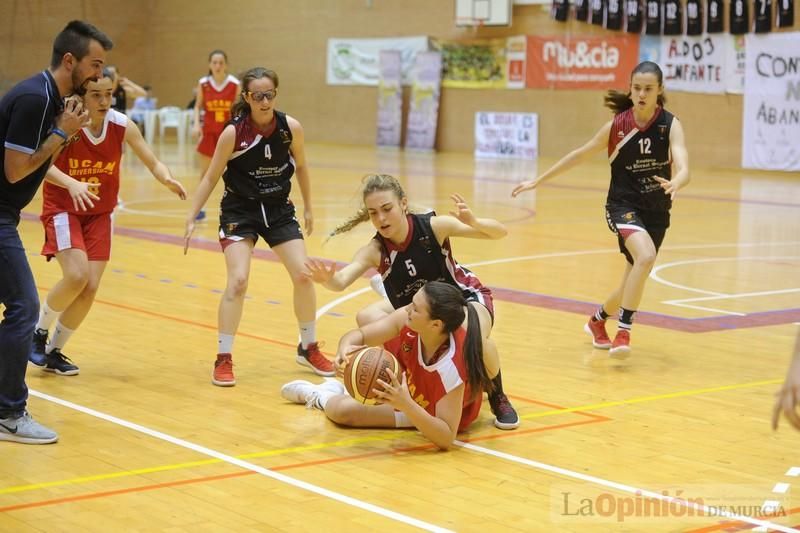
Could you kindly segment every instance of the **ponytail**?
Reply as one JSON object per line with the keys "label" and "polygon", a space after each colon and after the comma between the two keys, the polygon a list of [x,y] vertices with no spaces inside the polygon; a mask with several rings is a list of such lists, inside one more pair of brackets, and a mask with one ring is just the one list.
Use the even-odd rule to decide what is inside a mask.
{"label": "ponytail", "polygon": [[467,381],[471,391],[470,401],[475,400],[476,396],[480,395],[483,390],[490,394],[494,389],[494,384],[489,376],[483,360],[483,340],[481,334],[479,319],[476,311],[470,303],[465,302],[467,309],[467,316],[468,324],[464,350],[464,356],[466,365]]}

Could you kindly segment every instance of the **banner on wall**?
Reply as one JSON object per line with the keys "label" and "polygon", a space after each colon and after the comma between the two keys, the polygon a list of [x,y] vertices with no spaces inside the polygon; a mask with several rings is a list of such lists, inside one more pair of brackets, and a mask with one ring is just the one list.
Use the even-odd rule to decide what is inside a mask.
{"label": "banner on wall", "polygon": [[327,84],[332,85],[364,85],[377,86],[379,77],[379,55],[381,50],[396,50],[400,52],[404,85],[410,85],[410,73],[416,54],[428,50],[428,37],[424,36],[409,37],[374,39],[347,39],[333,38],[328,40],[326,76]]}
{"label": "banner on wall", "polygon": [[422,52],[417,54],[412,73],[413,82],[408,115],[405,147],[426,150],[432,150],[435,144],[442,73],[442,55],[438,52]]}
{"label": "banner on wall", "polygon": [[506,87],[507,64],[506,51],[507,38],[484,39],[465,41],[445,41],[439,40],[434,42],[434,47],[441,52],[443,64],[442,86],[448,88],[498,89]]}
{"label": "banner on wall", "polygon": [[624,89],[629,86],[630,74],[638,61],[639,40],[637,35],[592,37],[558,36],[545,37],[535,36],[527,36],[526,87],[531,88],[590,89]]}
{"label": "banner on wall", "polygon": [[797,67],[797,52],[800,48],[800,32],[761,35],[747,34],[745,38],[745,87],[743,113],[742,156],[742,166],[746,168],[791,171],[800,171],[800,87],[800,71]]}
{"label": "banner on wall", "polygon": [[474,154],[476,158],[509,159],[536,159],[538,155],[538,116],[534,113],[486,112],[475,112],[475,149]]}
{"label": "banner on wall", "polygon": [[728,55],[728,48],[731,43],[730,35],[723,34],[709,34],[701,36],[678,36],[661,38],[660,65],[663,71],[665,88],[669,91],[678,91],[700,93],[725,93],[728,81],[726,74]]}
{"label": "banner on wall", "polygon": [[379,57],[379,71],[376,142],[377,146],[400,146],[401,138],[402,110],[402,82],[401,53],[395,50],[381,50]]}
{"label": "banner on wall", "polygon": [[730,43],[727,50],[726,71],[726,92],[736,94],[744,94],[745,68],[745,39],[743,35],[729,35]]}
{"label": "banner on wall", "polygon": [[525,89],[526,67],[526,46],[527,40],[526,36],[514,36],[508,38],[506,43],[507,63],[507,84],[507,88],[512,89]]}

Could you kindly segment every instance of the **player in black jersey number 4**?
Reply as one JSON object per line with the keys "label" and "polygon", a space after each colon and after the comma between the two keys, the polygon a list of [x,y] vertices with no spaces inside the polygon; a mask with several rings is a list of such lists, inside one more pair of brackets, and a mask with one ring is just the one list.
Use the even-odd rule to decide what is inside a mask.
{"label": "player in black jersey number 4", "polygon": [[[606,217],[609,228],[617,235],[620,249],[627,261],[622,281],[584,327],[592,337],[595,348],[610,349],[612,357],[625,358],[630,354],[630,330],[643,293],[645,283],[652,268],[670,220],[670,208],[676,192],[689,183],[689,163],[681,123],[664,108],[663,75],[658,65],[652,62],[642,62],[633,70],[629,94],[609,90],[605,98],[606,105],[615,113],[614,119],[603,125],[590,141],[569,153],[536,179],[520,183],[511,193],[514,197],[564,172],[602,150],[607,151],[611,168],[611,179],[606,205]],[[619,329],[612,344],[605,330],[605,320],[618,311]]]}
{"label": "player in black jersey number 4", "polygon": [[186,220],[185,253],[194,230],[196,218],[222,174],[225,188],[220,207],[219,240],[224,252],[227,271],[227,284],[219,307],[218,322],[219,331],[217,360],[214,367],[212,383],[219,386],[233,386],[235,382],[232,366],[232,344],[241,318],[248,281],[252,252],[259,236],[263,238],[280,259],[289,274],[294,287],[294,311],[299,324],[301,342],[297,349],[297,362],[312,369],[318,375],[331,376],[335,374],[333,363],[320,353],[315,330],[316,299],[314,284],[302,273],[307,256],[302,232],[295,216],[295,208],[289,197],[292,176],[296,174],[303,200],[305,229],[309,235],[313,229],[310,182],[304,151],[303,131],[299,121],[273,108],[278,88],[278,77],[274,71],[258,67],[246,72],[242,80],[242,92],[232,111],[233,120],[224,128],[209,166],[195,194],[192,209]]}

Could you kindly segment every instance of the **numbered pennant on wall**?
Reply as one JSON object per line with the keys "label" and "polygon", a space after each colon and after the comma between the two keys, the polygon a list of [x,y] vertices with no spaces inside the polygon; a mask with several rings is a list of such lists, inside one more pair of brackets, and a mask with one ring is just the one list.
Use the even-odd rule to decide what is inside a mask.
{"label": "numbered pennant on wall", "polygon": [[661,35],[661,4],[660,0],[645,0],[646,11],[645,14],[645,33],[648,35]]}
{"label": "numbered pennant on wall", "polygon": [[626,31],[630,33],[640,33],[642,28],[642,21],[643,15],[640,0],[625,0],[626,24]]}
{"label": "numbered pennant on wall", "polygon": [[755,33],[767,33],[771,31],[772,0],[754,0],[754,29]]}
{"label": "numbered pennant on wall", "polygon": [[551,17],[555,20],[563,22],[567,21],[569,12],[569,0],[553,0],[551,11]]}
{"label": "numbered pennant on wall", "polygon": [[686,9],[686,18],[687,22],[686,27],[686,31],[687,35],[693,36],[702,34],[703,30],[703,22],[701,4],[700,0],[687,0]]}
{"label": "numbered pennant on wall", "polygon": [[710,34],[717,33],[721,33],[723,30],[723,4],[722,0],[707,0],[707,25],[706,32]]}
{"label": "numbered pennant on wall", "polygon": [[746,0],[731,0],[730,5],[730,33],[736,35],[748,33],[749,24],[748,5]]}
{"label": "numbered pennant on wall", "polygon": [[589,0],[575,0],[575,18],[579,21],[586,22],[588,18],[589,10]]}
{"label": "numbered pennant on wall", "polygon": [[683,33],[682,28],[682,13],[680,0],[664,0],[664,35],[680,35]]}
{"label": "numbered pennant on wall", "polygon": [[603,25],[607,0],[591,0],[591,18],[590,22],[594,25]]}
{"label": "numbered pennant on wall", "polygon": [[608,0],[606,15],[605,28],[611,30],[621,30],[623,19],[621,2],[624,0]]}
{"label": "numbered pennant on wall", "polygon": [[777,0],[777,27],[781,28],[788,27],[792,27],[794,24],[794,0]]}

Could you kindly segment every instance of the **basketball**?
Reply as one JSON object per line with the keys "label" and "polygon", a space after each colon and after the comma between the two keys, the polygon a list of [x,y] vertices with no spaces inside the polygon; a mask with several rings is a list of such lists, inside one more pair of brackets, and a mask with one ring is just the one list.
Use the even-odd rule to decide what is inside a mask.
{"label": "basketball", "polygon": [[394,355],[380,347],[369,347],[361,350],[351,357],[344,371],[344,382],[347,392],[356,400],[363,404],[372,405],[376,404],[377,400],[373,391],[374,388],[382,389],[377,382],[379,379],[385,382],[391,382],[387,370],[391,369],[397,377],[399,370],[399,364]]}

